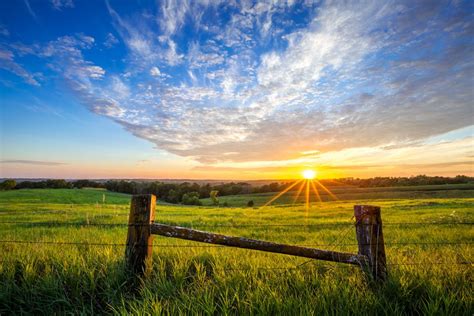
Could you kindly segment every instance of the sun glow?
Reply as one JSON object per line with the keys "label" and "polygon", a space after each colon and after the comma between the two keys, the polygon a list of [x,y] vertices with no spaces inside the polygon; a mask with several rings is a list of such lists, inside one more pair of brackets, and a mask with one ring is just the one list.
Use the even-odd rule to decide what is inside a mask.
{"label": "sun glow", "polygon": [[314,179],[316,176],[317,175],[315,171],[313,170],[307,169],[309,170],[304,170],[302,173],[303,178],[309,180]]}
{"label": "sun glow", "polygon": [[[306,214],[307,216],[311,205],[311,195],[314,202],[316,200],[320,203],[329,198],[337,201],[337,197],[320,181],[316,179],[317,173],[315,170],[307,169],[301,173],[302,179],[289,183],[287,187],[278,193],[274,196],[261,207],[267,206],[271,204],[276,200],[280,198],[285,195],[293,199],[293,204],[298,203],[301,195],[303,195],[303,201],[305,206]],[[320,194],[318,187],[325,191]],[[321,194],[325,195],[324,200]]]}

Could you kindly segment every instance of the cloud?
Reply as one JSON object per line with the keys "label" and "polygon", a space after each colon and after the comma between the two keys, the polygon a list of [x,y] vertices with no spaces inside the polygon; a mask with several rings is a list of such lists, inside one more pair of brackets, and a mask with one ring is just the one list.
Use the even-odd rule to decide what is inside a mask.
{"label": "cloud", "polygon": [[74,7],[74,3],[73,0],[51,0],[51,4],[55,10],[61,10],[64,8],[72,8]]}
{"label": "cloud", "polygon": [[170,36],[174,34],[183,26],[185,17],[187,12],[189,8],[189,2],[186,0],[178,2],[171,0],[166,0],[162,2],[161,11],[161,18],[157,19],[165,36]]}
{"label": "cloud", "polygon": [[[189,156],[206,163],[224,160],[241,161],[291,159],[296,153],[309,150],[338,151],[346,148],[397,144],[405,146],[411,142],[472,124],[469,114],[472,99],[471,78],[473,74],[471,58],[461,38],[469,37],[469,17],[458,7],[454,18],[438,18],[446,13],[443,6],[367,3],[329,3],[322,6],[305,27],[284,35],[287,46],[284,50],[271,50],[258,56],[252,50],[257,41],[252,29],[254,18],[260,12],[269,12],[254,6],[240,9],[213,39],[203,44],[192,41],[187,54],[191,83],[167,88],[159,87],[147,91],[154,110],[144,112],[155,118],[148,122],[127,122],[124,126],[135,135],[152,141],[159,147],[183,156]],[[173,20],[171,14],[165,14],[161,24],[167,37],[171,36],[180,30],[186,14],[192,16],[192,8],[184,4]],[[434,35],[449,28],[436,56],[429,53],[429,46],[438,40]],[[245,48],[239,55],[229,54],[225,47]],[[202,85],[201,72],[194,69],[206,69],[207,84]],[[166,12],[175,12],[178,8],[166,6]],[[238,153],[229,157],[222,154],[233,151]],[[134,94],[145,93],[144,89],[137,89]],[[414,19],[422,16],[425,21]]]}
{"label": "cloud", "polygon": [[66,165],[66,163],[60,162],[45,161],[25,160],[21,160],[18,159],[14,160],[1,160],[0,163],[5,164],[23,164],[34,165],[49,166],[53,166]]}
{"label": "cloud", "polygon": [[160,76],[161,73],[158,67],[155,66],[151,68],[150,71],[150,75],[155,77]]}
{"label": "cloud", "polygon": [[0,68],[8,71],[20,77],[27,83],[34,86],[40,86],[40,83],[36,80],[34,75],[29,72],[25,69],[19,64],[15,62],[14,57],[14,53],[9,50],[2,50],[0,47]]}
{"label": "cloud", "polygon": [[4,25],[0,24],[0,34],[1,36],[5,36],[6,37],[10,35],[10,32],[9,31]]}
{"label": "cloud", "polygon": [[386,174],[413,175],[431,171],[440,172],[447,171],[451,174],[455,172],[468,174],[472,173],[474,162],[472,154],[474,137],[470,136],[462,139],[435,143],[423,143],[406,146],[402,148],[368,147],[348,148],[337,151],[326,152],[315,156],[302,156],[287,160],[272,160],[245,162],[218,162],[208,165],[200,165],[194,168],[200,171],[260,172],[265,173],[271,172],[282,175],[290,173],[295,174],[300,171],[303,166],[314,168],[323,173],[332,175],[338,172],[357,174],[363,176],[370,176],[374,174]]}
{"label": "cloud", "polygon": [[[474,64],[471,57],[473,29],[473,22],[463,2],[451,4],[399,1],[326,2],[322,4],[313,3],[263,2],[257,3],[237,2],[163,1],[153,13],[140,11],[120,14],[106,2],[116,33],[127,47],[124,70],[116,71],[86,59],[83,52],[95,49],[94,39],[85,35],[64,36],[34,49],[34,53],[50,63],[91,111],[110,117],[131,133],[169,152],[215,166],[223,164],[268,166],[264,162],[289,163],[315,162],[328,166],[343,153],[362,166],[374,166],[380,163],[370,162],[368,152],[395,164],[394,153],[410,152],[415,144],[420,145],[427,138],[472,125],[472,112]],[[17,63],[16,56],[30,53],[24,48],[10,45],[6,60]],[[358,154],[365,158],[356,160]]]}
{"label": "cloud", "polygon": [[[68,86],[77,96],[92,112],[115,119],[120,119],[128,112],[133,113],[133,110],[127,111],[120,104],[130,94],[127,86],[118,76],[112,75],[106,78],[106,72],[103,68],[84,58],[83,51],[89,50],[93,48],[95,44],[95,38],[81,34],[77,34],[73,36],[63,36],[42,45],[32,45],[28,46],[17,44],[9,45],[11,49],[15,49],[18,55],[32,55],[46,60],[48,68],[60,75]],[[35,85],[39,85],[33,77],[14,61],[14,54],[10,51],[0,51],[0,67],[16,74],[22,77],[31,84]]]}
{"label": "cloud", "polygon": [[119,43],[118,39],[111,33],[108,33],[104,42],[104,46],[108,48],[112,48],[114,46]]}
{"label": "cloud", "polygon": [[29,13],[33,18],[36,21],[38,21],[38,18],[36,14],[33,10],[29,2],[29,0],[24,0],[24,3]]}
{"label": "cloud", "polygon": [[95,79],[99,79],[103,77],[106,71],[99,66],[93,65],[89,65],[91,66],[83,66],[85,67],[81,70],[85,72],[85,75],[91,78]]}

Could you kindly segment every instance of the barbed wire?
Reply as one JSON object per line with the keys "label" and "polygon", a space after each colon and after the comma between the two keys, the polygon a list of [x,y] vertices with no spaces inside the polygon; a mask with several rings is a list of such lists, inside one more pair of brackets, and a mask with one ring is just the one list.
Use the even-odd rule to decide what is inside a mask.
{"label": "barbed wire", "polygon": [[[175,223],[169,223],[155,222],[163,225],[178,226],[188,228],[197,228],[204,227],[215,228],[224,227],[229,228],[252,227],[301,227],[305,228],[310,227],[322,227],[345,226],[353,226],[356,224],[344,222],[338,223],[326,223],[304,224],[204,224],[182,223],[181,224]],[[71,222],[61,222],[57,221],[41,222],[19,221],[0,221],[0,224],[22,224],[34,226],[95,226],[126,227],[133,226],[138,227],[143,226],[147,226],[150,224],[138,224],[116,223]],[[383,223],[383,226],[409,226],[422,225],[420,226],[429,225],[448,225],[465,225],[470,226],[474,225],[474,222],[390,222],[386,223]],[[365,224],[359,223],[363,226],[366,225],[370,226],[372,224]]]}

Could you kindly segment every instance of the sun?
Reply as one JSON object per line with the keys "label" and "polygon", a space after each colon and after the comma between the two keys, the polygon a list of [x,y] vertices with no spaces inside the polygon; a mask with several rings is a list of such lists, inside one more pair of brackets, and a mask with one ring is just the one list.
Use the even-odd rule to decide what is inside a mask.
{"label": "sun", "polygon": [[302,173],[303,178],[306,179],[310,180],[315,178],[317,175],[316,171],[308,169],[306,171],[305,169]]}

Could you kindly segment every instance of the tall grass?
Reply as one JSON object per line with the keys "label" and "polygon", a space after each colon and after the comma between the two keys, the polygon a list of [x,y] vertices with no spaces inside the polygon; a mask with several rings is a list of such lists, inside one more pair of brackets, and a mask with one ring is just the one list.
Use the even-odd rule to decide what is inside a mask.
{"label": "tall grass", "polygon": [[[459,263],[472,262],[473,225],[390,225],[390,223],[448,223],[473,222],[472,199],[421,199],[417,200],[380,200],[375,203],[381,207],[390,277],[385,285],[372,286],[357,267],[242,249],[217,247],[157,236],[154,241],[153,268],[151,275],[137,289],[124,273],[124,246],[107,246],[0,243],[0,314],[92,314],[99,313],[126,314],[294,314],[302,315],[341,314],[399,315],[416,314],[472,315],[472,265]],[[220,233],[302,245],[325,245],[317,248],[357,252],[354,227],[350,225],[354,202],[340,201],[313,205],[307,214],[302,205],[259,208],[232,208],[157,206],[156,222],[174,223]],[[83,190],[62,191],[36,190],[38,201],[32,193],[12,193],[4,199],[6,193],[0,193],[0,222],[13,221],[17,223],[0,224],[0,240],[17,240],[117,244],[125,243],[127,226],[93,226],[94,222],[127,224],[129,198],[107,192],[106,204],[101,204],[103,191]],[[433,242],[452,242],[456,245],[440,245]],[[59,202],[70,195],[74,201]],[[61,225],[61,223],[76,223],[81,225]],[[82,201],[75,193],[84,194]],[[338,225],[316,226],[321,223]],[[370,201],[357,201],[361,203],[374,203]]]}

